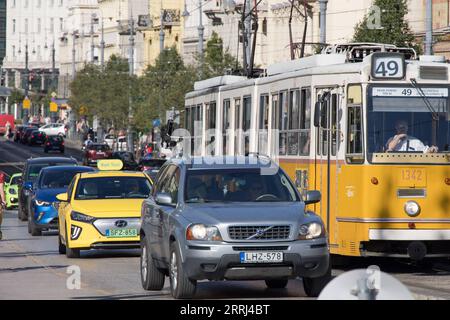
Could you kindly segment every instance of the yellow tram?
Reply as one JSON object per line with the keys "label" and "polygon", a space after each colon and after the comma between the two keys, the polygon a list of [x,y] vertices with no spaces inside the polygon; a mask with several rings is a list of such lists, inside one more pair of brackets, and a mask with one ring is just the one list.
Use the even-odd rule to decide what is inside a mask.
{"label": "yellow tram", "polygon": [[264,77],[250,78],[235,76],[224,76],[197,82],[193,91],[185,95],[185,127],[192,135],[192,153],[200,155],[215,154],[240,155],[255,152],[276,158],[304,195],[307,190],[321,190],[323,200],[310,208],[321,216],[327,227],[331,253],[344,256],[374,256],[407,257],[417,260],[427,257],[450,256],[450,148],[449,65],[439,56],[417,56],[413,49],[371,43],[354,43],[327,47],[321,54],[270,66]]}

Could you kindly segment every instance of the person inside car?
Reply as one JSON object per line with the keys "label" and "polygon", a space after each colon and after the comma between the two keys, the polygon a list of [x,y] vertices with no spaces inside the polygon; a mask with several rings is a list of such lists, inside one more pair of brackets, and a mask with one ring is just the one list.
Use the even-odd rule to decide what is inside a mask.
{"label": "person inside car", "polygon": [[386,152],[416,152],[433,153],[438,152],[438,148],[435,146],[425,146],[423,142],[419,139],[412,136],[408,135],[408,125],[407,121],[403,120],[398,120],[395,125],[396,135],[388,139],[386,146]]}

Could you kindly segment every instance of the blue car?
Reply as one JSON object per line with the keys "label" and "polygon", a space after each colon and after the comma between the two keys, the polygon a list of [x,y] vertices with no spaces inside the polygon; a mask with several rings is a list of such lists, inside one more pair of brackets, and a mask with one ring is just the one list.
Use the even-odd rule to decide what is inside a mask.
{"label": "blue car", "polygon": [[30,211],[30,215],[28,221],[28,232],[35,236],[41,235],[43,230],[58,229],[58,211],[54,204],[57,200],[56,195],[67,192],[70,184],[74,176],[79,173],[95,171],[95,168],[80,166],[56,166],[54,167],[47,167],[42,169],[38,177],[32,190]]}

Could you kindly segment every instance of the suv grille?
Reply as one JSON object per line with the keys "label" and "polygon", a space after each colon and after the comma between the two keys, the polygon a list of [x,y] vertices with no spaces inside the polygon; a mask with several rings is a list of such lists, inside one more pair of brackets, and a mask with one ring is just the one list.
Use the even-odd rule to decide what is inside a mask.
{"label": "suv grille", "polygon": [[290,226],[283,226],[229,226],[228,230],[230,238],[234,240],[279,240],[288,239],[290,234]]}

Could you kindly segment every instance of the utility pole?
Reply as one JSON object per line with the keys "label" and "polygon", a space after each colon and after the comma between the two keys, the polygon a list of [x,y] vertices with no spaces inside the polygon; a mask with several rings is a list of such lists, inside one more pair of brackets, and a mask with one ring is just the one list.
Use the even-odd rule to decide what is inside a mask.
{"label": "utility pole", "polygon": [[104,34],[104,26],[103,17],[102,15],[101,28],[101,40],[100,44],[101,50],[101,65],[103,71],[104,65],[104,51],[105,47]]}
{"label": "utility pole", "polygon": [[295,59],[294,50],[293,40],[292,27],[292,20],[293,16],[294,2],[296,0],[290,0],[291,4],[289,19],[288,25],[289,29],[290,47],[290,56],[291,60],[293,60]]}
{"label": "utility pole", "polygon": [[[55,66],[55,42],[53,39],[52,48],[52,73],[51,84],[51,88],[52,92],[55,91],[55,77],[56,73]],[[57,121],[56,116],[57,115],[53,112],[51,113],[53,117],[52,122],[54,123]]]}
{"label": "utility pole", "polygon": [[319,0],[320,10],[320,43],[323,45],[327,44],[326,43],[326,16],[327,6],[328,0]]}
{"label": "utility pole", "polygon": [[91,44],[91,62],[94,63],[94,51],[95,47],[94,42],[94,20],[96,15],[93,13],[91,16],[91,26],[90,30]]}
{"label": "utility pole", "polygon": [[[28,99],[29,89],[29,68],[28,64],[29,60],[28,43],[28,38],[25,45],[25,90],[25,98]],[[23,123],[26,124],[28,124],[28,118],[29,116],[28,109],[24,109],[24,119]]]}
{"label": "utility pole", "polygon": [[204,27],[202,21],[203,15],[202,0],[198,0],[199,15],[198,36],[199,36],[198,45],[198,50],[200,58],[200,79],[203,75],[203,71],[202,73],[204,61]]}
{"label": "utility pole", "polygon": [[130,23],[130,36],[129,41],[130,41],[129,64],[129,72],[130,80],[129,78],[130,83],[129,88],[129,105],[128,116],[127,139],[127,148],[129,152],[134,153],[134,145],[132,127],[132,122],[133,118],[132,111],[132,84],[134,72],[134,48],[135,44],[134,33],[134,20],[131,12]]}
{"label": "utility pole", "polygon": [[243,33],[243,65],[245,72],[246,75],[249,76],[249,66],[250,52],[251,30],[251,0],[244,0],[244,8],[242,17]]}
{"label": "utility pole", "polygon": [[253,15],[254,19],[254,23],[255,29],[254,27],[253,41],[251,49],[250,68],[249,66],[250,71],[249,73],[251,77],[253,73],[253,72],[255,56],[257,40],[257,34],[259,26],[258,21],[258,7],[257,9],[259,2],[256,1],[258,0],[254,0],[254,9],[253,7],[254,13]]}
{"label": "utility pole", "polygon": [[433,40],[432,31],[433,27],[432,18],[432,0],[426,0],[426,21],[425,19],[426,27],[425,48],[425,54],[427,55],[431,55],[433,54],[432,50]]}
{"label": "utility pole", "polygon": [[76,32],[74,29],[72,36],[72,42],[73,40],[72,47],[72,80],[75,79],[76,69],[76,60],[75,62],[76,56],[75,44],[76,38]]}
{"label": "utility pole", "polygon": [[161,0],[160,21],[160,31],[159,35],[160,39],[160,55],[164,50],[164,40],[165,36],[164,31],[164,14],[163,5],[163,1]]}

